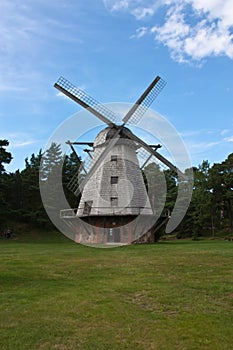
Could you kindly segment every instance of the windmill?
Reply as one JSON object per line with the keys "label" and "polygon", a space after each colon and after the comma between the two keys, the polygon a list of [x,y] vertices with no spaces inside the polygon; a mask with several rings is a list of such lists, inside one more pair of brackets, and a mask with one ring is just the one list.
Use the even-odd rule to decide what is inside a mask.
{"label": "windmill", "polygon": [[144,165],[148,163],[150,158],[154,157],[166,166],[184,178],[185,176],[179,169],[157,151],[160,145],[149,145],[129,129],[128,125],[139,121],[166,84],[162,78],[157,76],[122,119],[121,124],[117,124],[118,115],[106,106],[101,104],[61,76],[53,86],[87,110],[107,125],[100,131],[93,142],[67,142],[75,153],[74,146],[83,144],[91,148],[85,149],[89,158],[89,166],[82,165],[83,175],[82,180],[78,173],[70,182],[69,187],[75,195],[81,197],[77,210],[61,210],[61,218],[70,222],[73,219],[80,219],[77,224],[76,241],[82,243],[129,243],[141,240],[143,236],[145,240],[151,238],[151,228],[158,217],[150,203],[143,178],[137,155],[139,151],[143,150],[145,157]]}

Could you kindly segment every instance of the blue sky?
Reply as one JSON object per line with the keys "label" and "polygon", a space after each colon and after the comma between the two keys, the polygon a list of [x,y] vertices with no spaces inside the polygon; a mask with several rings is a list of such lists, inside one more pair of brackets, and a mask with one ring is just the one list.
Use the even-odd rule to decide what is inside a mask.
{"label": "blue sky", "polygon": [[[81,109],[77,104],[61,96],[53,86],[58,77],[62,75],[101,102],[134,102],[157,74],[167,81],[167,85],[151,107],[169,120],[184,140],[194,166],[207,159],[211,163],[223,161],[233,150],[233,0],[79,0],[54,0],[50,2],[43,0],[1,0],[0,7],[0,139],[9,139],[10,149],[14,158],[6,170],[11,171],[24,168],[24,159],[45,146],[50,136],[63,121]],[[79,123],[86,124],[83,118]],[[77,125],[77,136],[79,133],[79,125]]]}

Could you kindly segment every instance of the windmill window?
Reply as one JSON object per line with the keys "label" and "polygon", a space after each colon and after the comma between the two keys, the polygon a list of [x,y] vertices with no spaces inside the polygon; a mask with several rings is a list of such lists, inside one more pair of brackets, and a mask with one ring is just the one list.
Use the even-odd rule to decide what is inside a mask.
{"label": "windmill window", "polygon": [[118,182],[118,176],[111,176],[111,184],[117,184]]}
{"label": "windmill window", "polygon": [[112,155],[111,157],[111,161],[117,161],[117,155]]}
{"label": "windmill window", "polygon": [[88,215],[90,214],[93,202],[94,201],[86,201],[85,203],[84,201],[84,206],[83,213],[84,215]]}
{"label": "windmill window", "polygon": [[118,197],[112,197],[110,198],[111,202],[111,206],[113,207],[118,206]]}

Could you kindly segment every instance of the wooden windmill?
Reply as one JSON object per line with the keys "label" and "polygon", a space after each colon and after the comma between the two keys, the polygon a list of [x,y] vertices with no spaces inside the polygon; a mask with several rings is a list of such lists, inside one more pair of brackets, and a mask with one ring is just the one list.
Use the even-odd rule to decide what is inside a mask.
{"label": "wooden windmill", "polygon": [[[157,151],[160,145],[149,145],[131,131],[127,126],[140,120],[153,101],[166,84],[158,75],[123,118],[120,126],[116,123],[117,115],[105,105],[99,103],[80,89],[61,76],[54,86],[63,93],[108,125],[100,131],[93,142],[83,143],[92,148],[94,153],[90,154],[90,150],[86,150],[90,155],[90,168],[85,171],[85,178],[81,180],[76,175],[69,186],[77,196],[82,195],[77,211],[61,210],[61,219],[66,220],[77,219],[76,241],[82,243],[116,243],[125,244],[141,239],[142,236],[150,237],[150,229],[154,222],[154,211],[148,197],[137,155],[139,149],[143,149],[147,155],[147,160],[153,156],[175,172],[183,175],[181,171]],[[74,152],[74,145],[81,142],[68,142]]]}

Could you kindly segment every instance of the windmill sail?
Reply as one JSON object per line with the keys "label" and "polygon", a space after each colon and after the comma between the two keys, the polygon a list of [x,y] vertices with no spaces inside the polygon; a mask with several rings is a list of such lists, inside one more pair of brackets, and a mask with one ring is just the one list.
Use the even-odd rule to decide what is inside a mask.
{"label": "windmill sail", "polygon": [[135,135],[136,134],[131,133],[131,138],[135,141],[142,147],[147,151],[154,156],[163,163],[169,168],[174,171],[184,180],[188,179],[187,178],[187,176],[178,168],[174,165],[167,159],[159,153],[154,149],[147,144],[141,139]]}
{"label": "windmill sail", "polygon": [[125,125],[128,121],[130,124],[137,124],[145,113],[154,100],[159,94],[162,90],[165,87],[166,83],[161,77],[157,76],[145,91],[136,102],[133,106],[128,112],[123,119]]}
{"label": "windmill sail", "polygon": [[86,109],[88,110],[109,126],[113,126],[116,122],[117,118],[116,114],[105,106],[101,104],[83,91],[79,88],[75,86],[66,79],[62,77],[60,77],[56,83],[53,86],[66,95]]}

